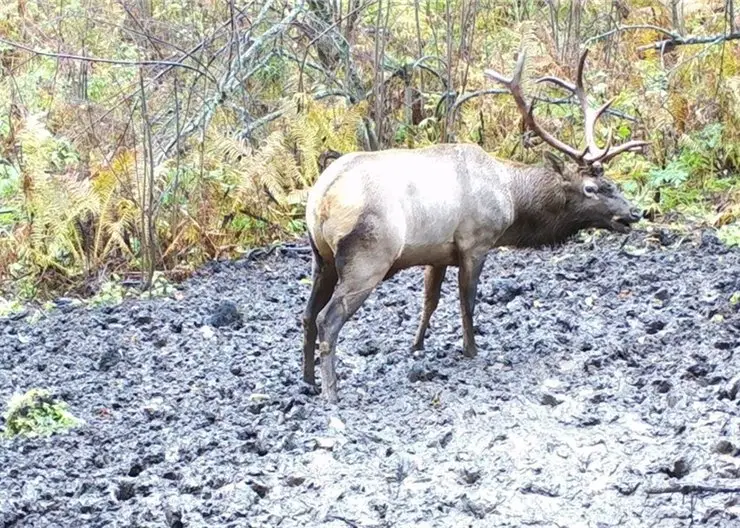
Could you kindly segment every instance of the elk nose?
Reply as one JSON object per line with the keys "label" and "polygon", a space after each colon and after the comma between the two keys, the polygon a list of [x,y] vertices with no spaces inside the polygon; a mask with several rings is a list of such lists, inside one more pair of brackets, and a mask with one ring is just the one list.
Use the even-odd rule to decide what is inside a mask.
{"label": "elk nose", "polygon": [[641,219],[643,215],[643,213],[642,209],[638,208],[632,208],[630,212],[632,218],[636,221]]}

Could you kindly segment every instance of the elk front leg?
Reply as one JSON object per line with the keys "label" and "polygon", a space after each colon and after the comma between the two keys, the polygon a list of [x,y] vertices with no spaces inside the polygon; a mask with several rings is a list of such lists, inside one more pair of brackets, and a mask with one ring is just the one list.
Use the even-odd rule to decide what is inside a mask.
{"label": "elk front leg", "polygon": [[460,260],[458,280],[459,284],[459,292],[463,330],[463,355],[470,358],[477,356],[477,347],[475,342],[473,320],[474,315],[478,282],[486,257],[486,253],[481,254],[471,254],[463,255]]}
{"label": "elk front leg", "polygon": [[415,338],[412,350],[424,350],[424,344],[425,334],[429,326],[430,319],[438,305],[441,293],[441,288],[445,275],[447,266],[426,266],[424,276],[424,289],[423,310],[422,315]]}
{"label": "elk front leg", "polygon": [[314,250],[312,277],[313,282],[309,299],[303,315],[304,338],[303,343],[303,380],[310,385],[315,385],[315,353],[317,334],[316,319],[319,313],[326,305],[331,297],[337,282],[337,274],[334,265],[326,263]]}

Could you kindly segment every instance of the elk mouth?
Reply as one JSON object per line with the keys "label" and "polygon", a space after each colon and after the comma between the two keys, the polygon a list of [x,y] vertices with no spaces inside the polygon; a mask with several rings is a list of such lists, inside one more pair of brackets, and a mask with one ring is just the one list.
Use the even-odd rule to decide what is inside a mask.
{"label": "elk mouth", "polygon": [[633,217],[623,216],[614,216],[612,219],[610,224],[612,229],[620,233],[629,233],[632,228],[632,224],[638,220]]}

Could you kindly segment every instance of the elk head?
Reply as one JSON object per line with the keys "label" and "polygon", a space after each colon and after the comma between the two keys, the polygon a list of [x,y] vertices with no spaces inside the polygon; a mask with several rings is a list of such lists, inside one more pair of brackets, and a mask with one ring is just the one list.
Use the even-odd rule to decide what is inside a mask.
{"label": "elk head", "polygon": [[577,97],[585,117],[585,148],[579,150],[559,140],[542,128],[534,118],[534,101],[528,105],[524,99],[521,86],[521,78],[526,54],[521,52],[512,78],[508,79],[493,70],[486,70],[485,74],[509,89],[524,120],[525,126],[556,150],[562,152],[575,162],[575,167],[567,166],[555,154],[545,153],[552,171],[560,178],[562,194],[567,218],[561,220],[571,222],[576,221],[580,226],[599,227],[623,233],[628,232],[632,224],[638,221],[642,215],[640,210],[632,206],[621,193],[615,184],[604,176],[604,165],[616,156],[624,152],[638,150],[649,142],[634,139],[619,146],[613,146],[611,130],[604,148],[598,146],[595,137],[595,124],[616,99],[612,98],[596,109],[589,106],[583,83],[583,71],[588,49],[585,49],[580,57],[575,85],[556,77],[548,76],[537,79],[537,83],[550,82],[571,92]]}

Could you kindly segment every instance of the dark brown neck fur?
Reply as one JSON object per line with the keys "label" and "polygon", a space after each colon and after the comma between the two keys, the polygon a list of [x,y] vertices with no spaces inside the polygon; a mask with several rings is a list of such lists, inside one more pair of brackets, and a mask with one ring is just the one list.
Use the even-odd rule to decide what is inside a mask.
{"label": "dark brown neck fur", "polygon": [[512,182],[512,194],[515,204],[515,221],[505,232],[497,244],[518,247],[538,247],[563,243],[582,229],[589,227],[588,222],[579,214],[577,205],[568,203],[568,194],[558,175],[547,169],[533,167],[520,170]]}

